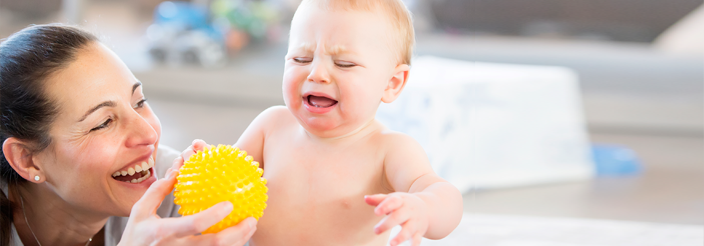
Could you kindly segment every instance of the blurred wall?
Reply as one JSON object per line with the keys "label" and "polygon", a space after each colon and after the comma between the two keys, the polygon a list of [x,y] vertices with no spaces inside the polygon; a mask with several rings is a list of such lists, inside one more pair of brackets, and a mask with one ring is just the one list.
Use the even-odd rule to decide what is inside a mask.
{"label": "blurred wall", "polygon": [[440,28],[514,35],[541,36],[580,36],[586,38],[625,41],[650,42],[670,26],[702,4],[701,0],[575,0],[568,1],[559,0],[429,0],[437,23]]}

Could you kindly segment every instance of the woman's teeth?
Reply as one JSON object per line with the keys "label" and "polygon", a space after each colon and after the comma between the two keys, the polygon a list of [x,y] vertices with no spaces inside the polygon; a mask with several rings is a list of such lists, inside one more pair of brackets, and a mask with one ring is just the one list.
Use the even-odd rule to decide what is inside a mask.
{"label": "woman's teeth", "polygon": [[[147,162],[143,162],[132,167],[129,167],[125,170],[117,171],[111,175],[112,177],[119,181],[131,183],[138,183],[150,177],[151,175],[150,170],[148,170],[154,166],[154,160],[150,157]],[[124,176],[133,176],[136,174],[141,174],[134,178],[130,179]]]}

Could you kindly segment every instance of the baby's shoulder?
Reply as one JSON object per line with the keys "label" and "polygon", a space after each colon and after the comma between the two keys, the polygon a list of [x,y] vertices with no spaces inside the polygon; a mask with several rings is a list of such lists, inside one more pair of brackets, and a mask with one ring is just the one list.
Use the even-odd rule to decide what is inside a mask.
{"label": "baby's shoulder", "polygon": [[376,133],[374,137],[374,141],[382,144],[385,148],[387,153],[391,152],[391,153],[400,151],[404,152],[410,150],[422,150],[421,145],[413,138],[407,134],[391,130],[385,127],[384,127]]}
{"label": "baby's shoulder", "polygon": [[279,106],[274,106],[270,107],[263,111],[256,117],[255,121],[257,121],[267,128],[274,127],[282,123],[291,122],[291,121],[295,122],[295,119],[286,106],[277,105]]}

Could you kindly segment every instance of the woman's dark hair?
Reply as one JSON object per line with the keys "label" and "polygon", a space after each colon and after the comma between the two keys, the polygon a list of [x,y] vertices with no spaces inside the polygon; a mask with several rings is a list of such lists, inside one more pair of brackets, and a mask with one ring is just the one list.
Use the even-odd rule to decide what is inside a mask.
{"label": "woman's dark hair", "polygon": [[[32,25],[0,41],[0,143],[11,137],[23,140],[28,144],[31,151],[40,151],[44,149],[52,142],[48,134],[49,126],[53,122],[57,109],[53,102],[49,100],[43,90],[46,78],[53,73],[75,60],[77,51],[92,42],[98,40],[95,36],[79,28],[60,24],[49,24],[45,25]],[[9,245],[10,231],[13,218],[14,205],[0,189],[0,245]],[[10,166],[0,147],[0,182],[5,183],[8,187],[17,185],[26,181]]]}

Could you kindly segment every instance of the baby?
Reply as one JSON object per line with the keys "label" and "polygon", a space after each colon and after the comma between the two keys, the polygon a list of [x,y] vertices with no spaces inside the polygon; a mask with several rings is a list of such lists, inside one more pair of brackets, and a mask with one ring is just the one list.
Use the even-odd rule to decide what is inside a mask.
{"label": "baby", "polygon": [[[462,197],[457,189],[434,173],[423,149],[414,139],[401,133],[390,131],[374,118],[380,102],[390,103],[398,97],[407,81],[414,37],[410,15],[401,0],[304,0],[297,10],[293,18],[283,81],[283,92],[286,105],[269,108],[260,114],[245,131],[235,146],[247,151],[264,168],[264,177],[268,180],[269,196],[268,206],[259,221],[250,245],[373,245],[396,245],[411,239],[414,246],[420,244],[422,237],[437,239],[445,237],[458,225],[462,214]],[[389,230],[398,224],[403,228],[389,243]]]}

